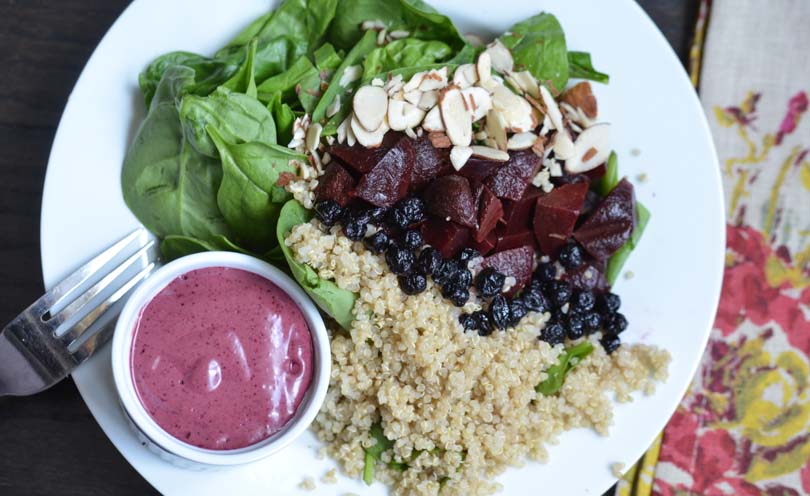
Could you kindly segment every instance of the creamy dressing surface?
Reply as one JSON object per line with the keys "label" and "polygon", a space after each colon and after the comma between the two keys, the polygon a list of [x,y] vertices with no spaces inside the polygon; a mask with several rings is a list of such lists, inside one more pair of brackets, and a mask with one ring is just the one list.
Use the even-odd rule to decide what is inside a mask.
{"label": "creamy dressing surface", "polygon": [[238,269],[215,267],[195,270],[178,277],[157,294],[142,310],[134,332],[131,360],[133,381],[140,400],[152,418],[168,433],[180,440],[198,447],[217,450],[237,449],[255,444],[281,430],[294,415],[311,383],[314,363],[312,338],[304,316],[293,300],[280,288],[261,276]]}

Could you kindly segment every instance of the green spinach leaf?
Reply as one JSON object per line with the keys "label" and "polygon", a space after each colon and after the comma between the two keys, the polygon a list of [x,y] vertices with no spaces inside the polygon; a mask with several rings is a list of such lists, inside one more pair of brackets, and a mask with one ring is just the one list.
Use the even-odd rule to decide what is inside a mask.
{"label": "green spinach leaf", "polygon": [[296,115],[290,106],[282,101],[280,92],[270,98],[267,107],[271,112],[275,121],[277,136],[277,143],[286,144],[290,142],[292,138],[292,129]]}
{"label": "green spinach leaf", "polygon": [[230,251],[245,254],[252,255],[252,253],[230,241],[227,237],[220,235],[213,237],[210,241],[205,241],[188,236],[172,235],[168,235],[162,240],[160,245],[161,255],[164,260],[169,261],[191,254],[209,251]]}
{"label": "green spinach leaf", "polygon": [[517,71],[528,70],[540,81],[550,81],[558,91],[562,91],[567,83],[569,76],[568,52],[564,33],[556,17],[548,13],[541,13],[514,25],[500,38],[504,45],[511,49]]}
{"label": "green spinach leaf", "polygon": [[165,54],[153,60],[139,76],[139,85],[144,96],[146,107],[149,108],[158,86],[168,68],[174,66],[182,66],[192,70],[194,74],[194,82],[184,87],[184,92],[205,96],[231,77],[239,69],[239,64],[228,61],[212,59],[188,52],[177,51]]}
{"label": "green spinach leaf", "polygon": [[446,59],[452,54],[452,50],[446,43],[432,40],[421,40],[414,38],[406,38],[391,42],[385,46],[376,48],[369,53],[363,63],[363,81],[369,81],[380,73],[408,67],[421,66],[432,64]]}
{"label": "green spinach leaf", "polygon": [[384,452],[393,448],[394,442],[390,440],[385,436],[380,422],[376,422],[371,427],[369,433],[372,438],[377,441],[374,445],[364,449],[365,454],[364,459],[363,481],[370,486],[373,482],[373,474],[374,466],[377,462],[381,461],[381,457]]}
{"label": "green spinach leaf", "polygon": [[257,43],[255,39],[247,45],[245,59],[240,67],[234,75],[227,81],[223,83],[222,87],[226,88],[234,92],[245,94],[256,99],[257,91],[255,77],[255,71],[254,64],[256,55]]}
{"label": "green spinach leaf", "polygon": [[340,66],[342,59],[330,44],[325,44],[315,51],[315,66],[310,68],[301,78],[296,89],[301,106],[306,113],[312,112],[322,96],[324,90],[324,86],[327,85],[335,70]]}
{"label": "green spinach leaf", "polygon": [[588,341],[584,341],[566,350],[559,356],[559,363],[550,367],[546,372],[548,377],[536,386],[536,391],[546,396],[550,396],[558,392],[563,385],[566,375],[578,364],[593,351],[593,345]]}
{"label": "green spinach leaf", "polygon": [[594,188],[596,192],[602,197],[607,196],[612,189],[619,183],[618,163],[618,159],[615,152],[612,151],[606,163],[606,167],[605,174],[595,183]]}
{"label": "green spinach leaf", "polygon": [[586,52],[580,52],[572,51],[568,53],[569,71],[569,77],[590,80],[606,84],[609,82],[609,76],[598,71],[593,67],[590,54]]}
{"label": "green spinach leaf", "polygon": [[334,282],[320,278],[312,268],[295,260],[290,249],[285,245],[285,238],[294,226],[308,222],[312,217],[312,213],[306,209],[293,199],[284,204],[279,215],[277,230],[278,242],[293,276],[319,307],[345,329],[350,329],[353,318],[353,308],[357,297],[354,293],[338,287]]}
{"label": "green spinach leaf", "polygon": [[275,75],[265,80],[257,88],[259,99],[265,102],[270,102],[275,95],[279,95],[281,101],[288,102],[292,101],[296,96],[296,87],[305,76],[315,69],[312,63],[307,56],[302,56],[285,71]]}

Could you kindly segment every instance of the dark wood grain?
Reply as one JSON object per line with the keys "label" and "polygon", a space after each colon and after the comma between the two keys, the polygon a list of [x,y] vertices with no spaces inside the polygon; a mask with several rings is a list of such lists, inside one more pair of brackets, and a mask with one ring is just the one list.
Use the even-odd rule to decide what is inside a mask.
{"label": "dark wood grain", "polygon": [[[83,66],[101,37],[129,2],[125,0],[0,0],[0,66],[3,70],[0,91],[0,324],[8,321],[42,293],[39,257],[39,218],[43,181],[52,139],[66,100]],[[72,495],[145,495],[156,493],[123,459],[97,425],[81,399],[72,381],[68,380],[48,391],[34,397],[0,399],[0,496]],[[687,56],[698,0],[641,0],[641,4],[659,26],[684,62]]]}

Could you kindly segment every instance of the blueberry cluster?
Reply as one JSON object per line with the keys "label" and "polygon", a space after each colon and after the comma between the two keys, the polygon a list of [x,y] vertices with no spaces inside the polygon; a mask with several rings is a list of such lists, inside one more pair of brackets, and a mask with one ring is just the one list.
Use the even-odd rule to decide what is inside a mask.
{"label": "blueberry cluster", "polygon": [[524,316],[530,311],[545,312],[550,307],[544,295],[524,290],[519,296],[510,298],[502,293],[506,276],[490,266],[481,270],[475,278],[475,286],[478,293],[482,298],[491,298],[488,310],[481,310],[468,314],[463,314],[459,317],[459,321],[465,330],[476,330],[480,336],[487,336],[497,329],[503,330],[517,325]]}

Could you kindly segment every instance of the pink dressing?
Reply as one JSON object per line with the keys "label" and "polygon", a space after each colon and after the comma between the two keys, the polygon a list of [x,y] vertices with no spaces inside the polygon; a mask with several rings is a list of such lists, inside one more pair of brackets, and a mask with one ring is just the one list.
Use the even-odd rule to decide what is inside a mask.
{"label": "pink dressing", "polygon": [[313,371],[313,346],[310,332],[302,312],[289,296],[273,283],[258,275],[238,269],[217,267],[195,270],[175,279],[152,299],[141,312],[134,334],[131,360],[133,379],[140,401],[154,420],[166,431],[180,440],[198,447],[219,450],[236,449],[254,444],[280,431],[294,415],[311,383]]}

